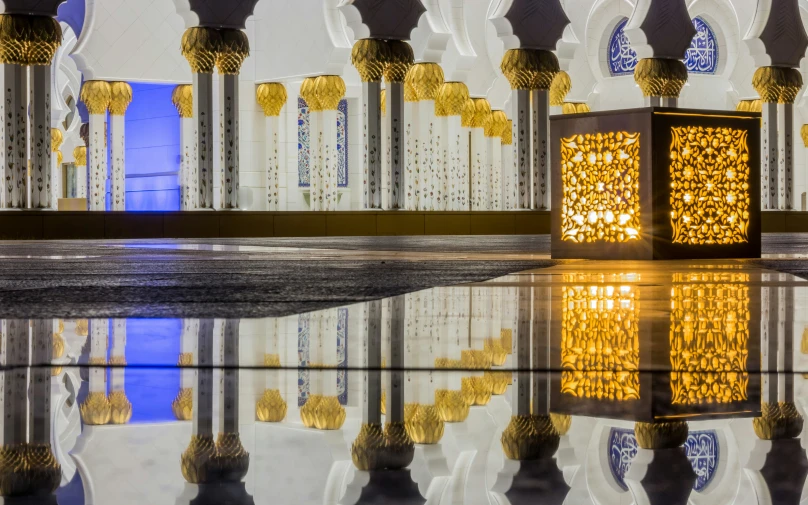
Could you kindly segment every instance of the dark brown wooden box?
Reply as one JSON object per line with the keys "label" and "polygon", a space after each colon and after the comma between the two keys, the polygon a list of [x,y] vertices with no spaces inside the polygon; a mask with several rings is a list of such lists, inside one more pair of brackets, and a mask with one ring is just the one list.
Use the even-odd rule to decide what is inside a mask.
{"label": "dark brown wooden box", "polygon": [[760,113],[711,111],[664,108],[638,109],[555,116],[551,118],[551,141],[550,145],[552,205],[551,252],[554,259],[679,259],[760,257],[761,222],[760,211]]}

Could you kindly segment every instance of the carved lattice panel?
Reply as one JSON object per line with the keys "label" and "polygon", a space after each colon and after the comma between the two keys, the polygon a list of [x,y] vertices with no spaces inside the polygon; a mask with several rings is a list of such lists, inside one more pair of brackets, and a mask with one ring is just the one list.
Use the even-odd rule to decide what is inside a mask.
{"label": "carved lattice panel", "polygon": [[749,355],[750,321],[749,275],[737,273],[691,273],[693,274],[674,274],[671,298],[670,356],[672,369],[671,376],[672,404],[690,405],[732,402],[746,400],[748,396],[749,375],[747,371],[747,360]]}
{"label": "carved lattice panel", "polygon": [[563,187],[562,214],[562,240],[580,243],[589,243],[598,241],[613,242],[627,242],[639,238],[640,228],[639,163],[640,133],[609,132],[577,135],[561,139],[561,182]]}
{"label": "carved lattice panel", "polygon": [[561,392],[575,397],[603,399],[622,401],[639,399],[640,392],[639,373],[639,291],[635,286],[599,284],[595,285],[566,286],[562,295]]}
{"label": "carved lattice panel", "polygon": [[671,162],[670,167],[671,184],[670,203],[674,243],[707,245],[712,244],[735,244],[748,242],[748,231],[750,216],[750,177],[748,135],[746,130],[692,126],[688,127],[673,127],[670,151]]}

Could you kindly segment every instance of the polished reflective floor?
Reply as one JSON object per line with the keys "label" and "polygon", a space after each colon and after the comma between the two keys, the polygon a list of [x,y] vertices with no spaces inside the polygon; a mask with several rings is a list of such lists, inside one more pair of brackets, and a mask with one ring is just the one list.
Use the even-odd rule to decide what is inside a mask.
{"label": "polished reflective floor", "polygon": [[240,503],[279,504],[697,504],[804,504],[808,461],[803,446],[803,418],[808,397],[808,281],[745,261],[703,262],[570,262],[473,283],[427,289],[392,297],[273,318],[220,318],[178,313],[174,318],[3,318],[0,381],[3,435],[0,451],[0,491],[9,503],[112,504]]}

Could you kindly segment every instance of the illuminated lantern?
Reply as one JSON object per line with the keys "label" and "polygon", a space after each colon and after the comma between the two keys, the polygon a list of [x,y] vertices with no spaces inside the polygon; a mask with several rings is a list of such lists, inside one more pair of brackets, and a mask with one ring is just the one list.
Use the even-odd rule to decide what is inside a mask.
{"label": "illuminated lantern", "polygon": [[657,108],[556,116],[552,118],[551,154],[553,186],[552,247],[553,258],[620,259],[652,259],[743,258],[760,256],[760,114],[751,112],[718,112]]}

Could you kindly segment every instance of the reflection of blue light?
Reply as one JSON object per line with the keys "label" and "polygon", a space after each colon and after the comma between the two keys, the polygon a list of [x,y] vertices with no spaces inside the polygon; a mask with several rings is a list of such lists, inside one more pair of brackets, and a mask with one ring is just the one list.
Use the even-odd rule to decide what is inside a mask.
{"label": "reflection of blue light", "polygon": [[127,324],[127,339],[126,354],[127,364],[136,367],[126,369],[125,387],[127,396],[132,404],[132,423],[143,423],[175,420],[171,407],[172,402],[180,389],[180,371],[176,369],[159,369],[137,368],[138,365],[176,363],[180,352],[180,338],[182,327],[182,319],[128,319]]}
{"label": "reflection of blue light", "polygon": [[178,178],[180,163],[180,117],[170,98],[175,85],[131,83],[134,98],[127,111],[125,123],[126,135],[126,211],[180,210],[180,192]]}

